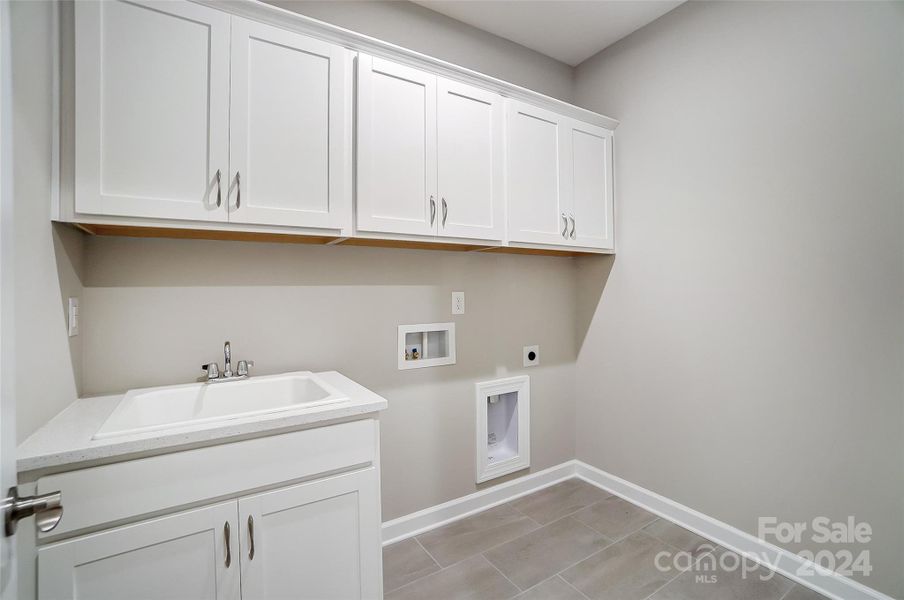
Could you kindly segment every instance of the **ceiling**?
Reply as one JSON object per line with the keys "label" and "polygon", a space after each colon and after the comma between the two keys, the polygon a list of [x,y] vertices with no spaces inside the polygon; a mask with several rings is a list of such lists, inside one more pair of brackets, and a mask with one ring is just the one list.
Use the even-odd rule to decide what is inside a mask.
{"label": "ceiling", "polygon": [[682,4],[684,0],[412,0],[422,6],[519,44],[570,65],[575,66],[610,45]]}

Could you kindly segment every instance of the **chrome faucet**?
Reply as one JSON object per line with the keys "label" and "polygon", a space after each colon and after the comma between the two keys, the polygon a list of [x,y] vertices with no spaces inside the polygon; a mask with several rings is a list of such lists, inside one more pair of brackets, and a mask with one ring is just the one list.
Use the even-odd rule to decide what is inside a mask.
{"label": "chrome faucet", "polygon": [[233,376],[231,365],[231,346],[229,341],[226,341],[224,345],[225,364],[223,376],[226,378],[229,378]]}
{"label": "chrome faucet", "polygon": [[227,340],[224,345],[225,368],[221,375],[218,364],[214,362],[202,365],[201,369],[206,372],[208,383],[214,383],[242,379],[246,378],[250,376],[250,368],[254,366],[254,361],[250,360],[238,360],[237,369],[234,373],[232,370],[231,351],[231,344]]}

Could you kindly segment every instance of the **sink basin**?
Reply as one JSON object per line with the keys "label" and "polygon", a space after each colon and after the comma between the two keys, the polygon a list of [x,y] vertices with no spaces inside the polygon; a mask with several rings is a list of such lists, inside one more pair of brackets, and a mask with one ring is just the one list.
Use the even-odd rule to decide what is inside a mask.
{"label": "sink basin", "polygon": [[222,383],[201,383],[132,390],[128,392],[93,437],[94,440],[191,425],[236,419],[278,412],[309,408],[344,401],[347,397],[311,372],[298,372],[271,376],[264,376]]}

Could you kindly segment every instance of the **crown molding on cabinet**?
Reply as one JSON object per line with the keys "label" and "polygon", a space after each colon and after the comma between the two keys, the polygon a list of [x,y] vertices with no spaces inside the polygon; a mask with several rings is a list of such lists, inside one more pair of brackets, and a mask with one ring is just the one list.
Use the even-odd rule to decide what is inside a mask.
{"label": "crown molding on cabinet", "polygon": [[611,130],[615,130],[620,121],[499,79],[408,49],[255,0],[192,0],[193,2],[215,8],[235,15],[284,28],[351,49],[419,68],[500,94],[505,97],[524,101],[575,119]]}

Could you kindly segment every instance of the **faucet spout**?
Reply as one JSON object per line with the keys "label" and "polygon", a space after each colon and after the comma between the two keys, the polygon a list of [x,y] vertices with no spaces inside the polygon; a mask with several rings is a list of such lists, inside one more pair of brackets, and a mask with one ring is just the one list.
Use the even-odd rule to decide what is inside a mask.
{"label": "faucet spout", "polygon": [[231,366],[231,346],[229,341],[226,341],[224,345],[224,349],[225,365],[223,375],[225,377],[232,377],[233,373]]}

